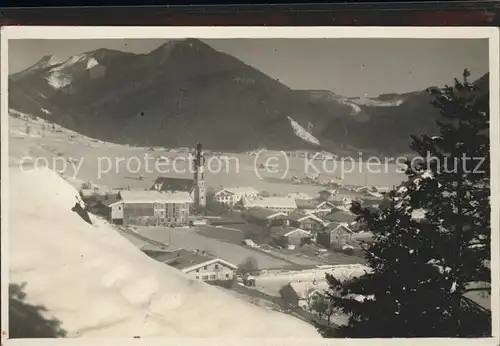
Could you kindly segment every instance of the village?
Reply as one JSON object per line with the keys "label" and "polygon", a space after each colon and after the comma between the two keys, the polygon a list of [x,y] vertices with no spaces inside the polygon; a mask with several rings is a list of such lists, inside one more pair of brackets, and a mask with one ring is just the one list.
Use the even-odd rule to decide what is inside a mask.
{"label": "village", "polygon": [[[90,182],[82,184],[79,194],[86,203],[88,212],[108,220],[118,232],[154,260],[176,268],[191,278],[224,288],[246,299],[272,309],[292,314],[307,321],[341,325],[346,318],[327,306],[324,293],[327,288],[326,273],[334,274],[338,279],[348,280],[367,272],[369,268],[364,265],[363,246],[373,240],[373,235],[350,210],[352,202],[356,201],[369,208],[377,208],[384,200],[386,188],[362,186],[343,186],[340,180],[324,183],[325,188],[313,196],[299,192],[273,194],[248,186],[221,187],[220,189],[206,188],[204,176],[204,153],[200,143],[194,153],[193,179],[158,176],[148,189],[110,188],[94,187]],[[315,184],[313,177],[296,183]]]}

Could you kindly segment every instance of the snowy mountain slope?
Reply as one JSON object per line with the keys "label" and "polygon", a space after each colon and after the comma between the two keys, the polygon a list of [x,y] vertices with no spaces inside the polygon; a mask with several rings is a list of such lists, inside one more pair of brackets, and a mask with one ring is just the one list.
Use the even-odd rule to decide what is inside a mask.
{"label": "snowy mountain slope", "polygon": [[[39,108],[51,111],[50,120],[84,135],[115,143],[153,147],[195,146],[199,142],[214,150],[247,151],[264,147],[276,150],[321,149],[333,152],[360,151],[393,156],[408,152],[408,134],[434,134],[440,114],[431,104],[431,99],[424,90],[401,94],[397,93],[380,95],[373,98],[352,98],[336,94],[328,90],[295,90],[230,55],[217,51],[205,42],[194,39],[169,41],[147,54],[137,54],[101,49],[75,56],[62,63],[19,77],[9,76],[9,104],[20,111],[48,118]],[[321,143],[321,148],[299,137],[287,117],[291,117],[301,128],[313,123],[311,134]]]}
{"label": "snowy mountain slope", "polygon": [[85,222],[71,209],[79,199],[76,190],[55,173],[47,169],[21,171],[17,168],[10,168],[10,191],[17,191],[10,194],[9,242],[10,284],[25,284],[26,302],[32,305],[40,305],[46,307],[45,318],[59,320],[68,337],[90,337],[94,336],[127,337],[141,336],[192,337],[320,337],[313,327],[291,316],[263,309],[238,299],[216,288],[200,282],[190,280],[177,270],[150,259],[117,233],[107,222],[94,218],[94,226]]}
{"label": "snowy mountain slope", "polygon": [[24,78],[30,75],[46,69],[52,66],[54,66],[60,64],[61,62],[59,59],[52,55],[46,55],[48,56],[43,56],[38,62],[24,70],[18,73],[14,74],[8,77],[15,80],[19,79]]}
{"label": "snowy mountain slope", "polygon": [[298,123],[305,126],[310,109],[306,102],[294,98],[291,90],[286,86],[234,57],[217,51],[199,40],[188,39],[168,42],[147,54],[136,54],[100,49],[75,56],[60,64],[18,81],[10,80],[9,102],[14,109],[44,117],[39,108],[48,109],[52,114],[50,119],[56,123],[88,136],[118,143],[142,146],[193,146],[200,141],[207,147],[223,150],[230,149],[245,150],[263,147],[275,148],[310,149],[312,144],[296,136],[287,116],[291,116]]}
{"label": "snowy mountain slope", "polygon": [[296,136],[304,140],[305,141],[315,145],[320,145],[320,141],[310,133],[294,120],[290,117],[288,117],[288,118]]}
{"label": "snowy mountain slope", "polygon": [[57,71],[53,71],[49,76],[45,77],[49,85],[56,89],[64,88],[65,86],[69,85],[72,81],[71,77],[68,76],[61,73]]}
{"label": "snowy mountain slope", "polygon": [[404,103],[404,99],[384,100],[378,100],[373,98],[369,98],[363,97],[361,98],[349,98],[350,103],[353,104],[374,107],[396,107],[400,106]]}

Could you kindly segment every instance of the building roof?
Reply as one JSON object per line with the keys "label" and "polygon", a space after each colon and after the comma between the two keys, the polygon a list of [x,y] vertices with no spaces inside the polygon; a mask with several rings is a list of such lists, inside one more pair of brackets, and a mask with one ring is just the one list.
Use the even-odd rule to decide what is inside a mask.
{"label": "building roof", "polygon": [[118,193],[116,194],[110,194],[106,195],[101,198],[100,199],[100,203],[104,204],[102,205],[110,206],[121,200]]}
{"label": "building roof", "polygon": [[259,207],[253,207],[246,210],[245,214],[252,217],[263,220],[268,220],[273,219],[280,216],[284,217],[287,215],[284,213],[278,212],[270,210],[265,208]]}
{"label": "building roof", "polygon": [[353,232],[349,226],[349,225],[345,223],[333,222],[328,223],[326,226],[327,231],[331,232],[335,231],[340,228],[344,228],[346,230],[351,233],[353,233]]}
{"label": "building roof", "polygon": [[299,228],[295,227],[285,226],[281,226],[283,227],[272,227],[271,230],[271,234],[277,236],[282,236],[287,237],[293,234],[294,233],[300,232],[307,236],[310,236],[311,234],[309,231],[303,230]]}
{"label": "building roof", "polygon": [[200,255],[195,252],[184,249],[178,249],[178,250],[166,252],[160,251],[152,251],[144,250],[145,253],[150,257],[160,262],[168,264],[171,262],[175,261],[180,258],[184,258],[188,259],[194,256],[199,256],[199,258],[204,258],[205,261],[213,258],[209,256]]}
{"label": "building roof", "polygon": [[320,195],[322,193],[327,193],[331,195],[333,195],[337,194],[338,191],[334,189],[326,189],[319,191]]}
{"label": "building roof", "polygon": [[311,199],[297,199],[296,197],[295,201],[297,208],[302,209],[313,209],[317,208],[320,203],[319,201]]}
{"label": "building roof", "polygon": [[343,222],[351,222],[356,221],[357,216],[351,213],[343,211],[339,210],[341,211],[334,211],[325,216],[324,219],[329,221],[342,223]]}
{"label": "building roof", "polygon": [[126,203],[193,203],[189,193],[185,192],[176,192],[162,193],[158,191],[148,190],[149,191],[137,190],[125,190],[120,192],[121,200]]}
{"label": "building roof", "polygon": [[286,197],[292,198],[298,200],[296,199],[305,200],[313,200],[313,197],[305,193],[300,192],[296,192],[294,193],[288,193]]}
{"label": "building roof", "polygon": [[220,263],[234,270],[237,266],[224,260],[203,252],[187,250],[185,249],[179,249],[171,252],[151,251],[143,251],[150,257],[158,261],[169,265],[184,272],[189,272],[199,267],[215,263]]}
{"label": "building roof", "polygon": [[324,223],[325,222],[316,216],[309,213],[302,213],[295,211],[294,211],[287,216],[286,219],[293,221],[299,222],[303,221],[307,219],[311,219],[316,221],[320,223]]}
{"label": "building roof", "polygon": [[298,208],[293,198],[283,197],[261,197],[263,198],[256,199],[248,202],[251,206],[255,207],[272,208],[294,209]]}
{"label": "building roof", "polygon": [[257,194],[260,192],[259,191],[252,187],[236,187],[232,188],[225,188],[216,193],[218,194],[224,192],[226,192],[237,195],[248,194]]}
{"label": "building roof", "polygon": [[163,193],[166,197],[167,199],[167,203],[193,203],[193,200],[189,192],[183,191],[172,192],[168,191]]}
{"label": "building roof", "polygon": [[151,189],[156,190],[154,185],[160,184],[159,191],[177,191],[192,192],[195,187],[195,183],[193,179],[187,178],[182,178],[162,177],[158,177],[155,181]]}
{"label": "building roof", "polygon": [[375,207],[379,205],[383,202],[383,199],[364,198],[363,198],[361,198],[360,201],[362,206],[365,207],[369,207],[373,206]]}
{"label": "building roof", "polygon": [[318,209],[327,209],[327,208],[331,209],[340,210],[340,209],[336,207],[338,206],[342,203],[341,202],[331,201],[319,201],[317,206],[315,207]]}

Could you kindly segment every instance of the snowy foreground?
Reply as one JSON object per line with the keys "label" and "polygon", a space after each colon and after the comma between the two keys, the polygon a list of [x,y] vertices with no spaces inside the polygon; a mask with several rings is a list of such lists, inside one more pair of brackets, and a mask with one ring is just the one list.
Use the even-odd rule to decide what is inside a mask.
{"label": "snowy foreground", "polygon": [[72,208],[79,199],[77,191],[53,171],[46,169],[23,171],[18,168],[10,168],[9,246],[10,284],[25,284],[26,304],[45,306],[44,318],[61,320],[61,327],[68,337],[93,336],[104,337],[146,337],[150,336],[179,337],[287,337],[320,338],[314,327],[293,317],[256,306],[234,297],[218,288],[189,279],[175,269],[150,259],[114,230],[104,221],[94,218],[94,225],[87,224]]}

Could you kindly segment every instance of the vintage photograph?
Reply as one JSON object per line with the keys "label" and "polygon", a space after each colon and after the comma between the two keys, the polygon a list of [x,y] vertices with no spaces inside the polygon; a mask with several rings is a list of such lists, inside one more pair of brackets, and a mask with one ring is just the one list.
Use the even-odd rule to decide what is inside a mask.
{"label": "vintage photograph", "polygon": [[8,209],[2,208],[2,222],[8,222],[8,325],[7,338],[154,337],[359,338],[492,338],[492,274],[498,267],[491,240],[492,187],[490,141],[490,78],[498,78],[498,65],[491,71],[489,36],[470,38],[353,37],[307,38],[266,37],[260,38],[127,38],[125,28],[123,38],[7,39],[8,70],[1,70],[9,90],[2,90],[2,125],[8,124],[8,138],[2,138],[2,148],[8,145],[8,195]]}

